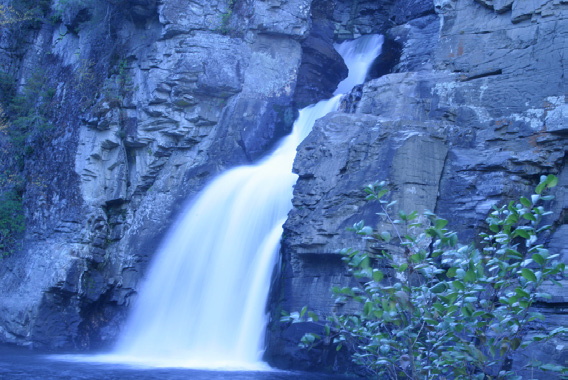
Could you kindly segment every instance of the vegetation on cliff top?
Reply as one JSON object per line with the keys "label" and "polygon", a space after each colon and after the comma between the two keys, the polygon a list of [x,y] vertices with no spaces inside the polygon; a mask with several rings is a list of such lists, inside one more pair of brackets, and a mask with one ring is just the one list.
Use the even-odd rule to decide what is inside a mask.
{"label": "vegetation on cliff top", "polygon": [[[534,306],[549,299],[550,295],[542,290],[545,284],[557,283],[565,269],[557,254],[551,254],[541,243],[539,237],[552,226],[540,225],[550,213],[541,204],[554,198],[543,191],[556,185],[558,181],[554,175],[543,176],[533,195],[501,207],[494,207],[487,219],[487,231],[479,234],[479,243],[459,244],[456,232],[446,229],[448,221],[430,212],[405,214],[402,210],[395,221],[391,211],[395,202],[385,201],[388,191],[383,181],[366,186],[367,200],[378,202],[382,210],[379,214],[390,226],[389,230],[378,231],[361,221],[353,226],[353,230],[367,242],[365,251],[348,249],[342,252],[349,270],[358,281],[357,286],[333,289],[338,304],[360,304],[360,311],[355,314],[336,314],[329,316],[324,324],[326,338],[310,333],[304,336],[300,345],[307,348],[326,342],[335,344],[338,351],[345,345],[349,350],[353,361],[365,369],[370,376],[393,379],[511,379],[520,378],[513,364],[513,354],[536,342],[547,340],[554,336],[568,334],[568,328],[562,327],[547,332],[543,326],[544,316]],[[283,315],[282,322],[318,321],[319,317],[305,308],[301,311]],[[565,367],[541,363],[531,363],[540,369],[568,374]]]}

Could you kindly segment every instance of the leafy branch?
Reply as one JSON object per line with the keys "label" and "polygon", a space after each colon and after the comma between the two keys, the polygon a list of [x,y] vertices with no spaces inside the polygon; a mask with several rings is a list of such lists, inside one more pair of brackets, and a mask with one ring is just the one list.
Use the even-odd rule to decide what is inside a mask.
{"label": "leafy branch", "polygon": [[[376,230],[361,221],[350,229],[370,243],[368,250],[345,249],[341,252],[349,270],[358,281],[358,286],[332,289],[338,304],[353,302],[361,305],[358,314],[333,314],[324,321],[326,337],[308,333],[302,339],[301,346],[311,348],[321,339],[332,341],[338,350],[345,346],[349,349],[353,361],[374,377],[393,379],[513,379],[518,378],[512,366],[513,354],[537,342],[568,334],[568,328],[563,327],[535,334],[533,330],[545,317],[531,307],[537,302],[551,298],[550,294],[540,291],[545,282],[560,285],[558,279],[564,275],[565,267],[557,254],[551,254],[540,242],[542,233],[550,229],[550,225],[540,225],[549,213],[542,204],[554,198],[544,192],[559,183],[555,175],[543,176],[533,195],[494,209],[487,218],[487,231],[478,235],[479,243],[459,244],[456,232],[447,229],[448,221],[427,210],[424,214],[399,212],[396,220],[391,209],[396,203],[385,200],[388,190],[385,182],[376,182],[366,186],[367,200],[379,203],[382,211],[379,215],[390,225],[402,250],[397,249],[390,232]],[[282,322],[320,321],[319,317],[304,307],[300,313],[283,314]],[[566,373],[566,367],[533,362],[538,369]]]}

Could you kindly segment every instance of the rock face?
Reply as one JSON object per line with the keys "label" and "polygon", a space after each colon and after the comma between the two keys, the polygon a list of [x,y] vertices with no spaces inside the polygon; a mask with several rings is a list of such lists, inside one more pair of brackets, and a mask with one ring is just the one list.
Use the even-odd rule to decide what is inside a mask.
{"label": "rock face", "polygon": [[[554,230],[547,238],[553,251],[561,254],[565,263],[566,193],[567,106],[566,99],[566,41],[561,38],[568,34],[568,7],[564,2],[484,1],[434,1],[436,15],[426,11],[408,15],[405,10],[420,7],[394,5],[389,14],[397,14],[381,32],[402,46],[400,58],[390,73],[369,81],[351,97],[345,109],[319,120],[310,135],[299,147],[294,169],[300,175],[294,194],[294,206],[285,225],[280,282],[275,291],[273,318],[277,320],[281,310],[294,311],[306,306],[324,316],[337,308],[328,288],[348,286],[352,280],[344,270],[337,253],[344,247],[362,248],[362,241],[345,229],[362,219],[372,224],[378,221],[376,206],[364,202],[363,186],[378,180],[388,180],[399,208],[408,211],[429,209],[448,219],[463,241],[472,238],[493,205],[531,193],[543,173],[555,173],[561,180],[556,191]],[[274,322],[271,330],[269,358],[281,366],[338,368],[339,362],[330,346],[317,353],[293,350],[292,345],[309,327],[294,325],[288,327]],[[551,327],[566,325],[566,295],[561,288],[553,288],[553,301],[545,305]],[[566,341],[559,340],[533,354],[539,359],[566,361]],[[336,34],[345,33],[339,25]]]}
{"label": "rock face", "polygon": [[24,193],[27,227],[22,251],[3,260],[0,269],[0,341],[35,346],[88,348],[107,345],[114,341],[139,281],[164,232],[183,201],[201,189],[211,176],[228,167],[251,162],[266,153],[278,139],[290,131],[297,112],[293,101],[302,54],[301,42],[310,32],[310,1],[148,1],[130,0],[124,4],[102,1],[55,1],[43,16],[51,20],[27,26],[25,55],[16,56],[18,31],[9,29],[2,37],[2,61],[23,67],[12,74],[25,84],[42,65],[53,95],[52,112],[45,115],[54,126],[34,148],[21,173],[29,178]]}
{"label": "rock face", "polygon": [[[227,168],[259,159],[290,129],[299,107],[329,96],[347,71],[332,43],[370,33],[385,34],[384,54],[374,64],[368,81],[350,94],[342,110],[322,118],[299,148],[294,170],[299,174],[291,212],[285,225],[280,272],[276,277],[269,306],[272,316],[266,357],[272,364],[288,368],[332,368],[340,364],[334,350],[300,352],[296,345],[307,326],[278,324],[279,310],[299,310],[305,305],[325,315],[335,307],[328,289],[352,282],[337,251],[361,242],[344,229],[363,218],[373,224],[377,209],[365,202],[361,189],[369,182],[387,178],[401,209],[433,210],[448,220],[464,240],[472,237],[493,204],[531,192],[543,172],[559,175],[549,247],[568,261],[566,141],[568,136],[566,90],[568,38],[568,3],[564,0],[330,0],[211,0],[128,0],[120,1],[54,1],[42,11],[49,20],[21,28],[7,28],[0,37],[0,62],[3,72],[12,75],[20,93],[44,77],[42,90],[52,97],[38,96],[35,104],[54,127],[28,139],[31,148],[20,171],[25,178],[23,190],[27,227],[21,250],[0,262],[0,341],[37,347],[93,348],[107,346],[115,340],[140,281],[160,239],[186,199],[197,193],[212,176]],[[553,299],[544,307],[553,325],[568,325],[565,310],[568,298],[556,288]],[[566,342],[557,341],[534,355],[566,360]],[[14,161],[5,153],[6,136],[0,135],[2,162]]]}

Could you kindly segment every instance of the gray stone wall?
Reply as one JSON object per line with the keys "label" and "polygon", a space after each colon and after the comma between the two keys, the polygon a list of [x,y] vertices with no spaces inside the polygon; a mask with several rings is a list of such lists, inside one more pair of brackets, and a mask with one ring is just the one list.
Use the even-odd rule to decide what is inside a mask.
{"label": "gray stone wall", "polygon": [[[362,219],[371,224],[378,223],[376,205],[365,203],[362,187],[377,180],[387,180],[400,209],[407,211],[429,209],[450,220],[450,224],[464,242],[476,237],[492,205],[507,202],[523,194],[531,194],[543,173],[553,173],[561,179],[555,191],[553,232],[545,237],[552,251],[566,256],[566,154],[568,138],[568,109],[566,98],[568,3],[559,1],[490,1],[451,0],[434,2],[436,14],[421,13],[401,18],[402,24],[386,26],[382,33],[403,45],[400,60],[391,73],[365,83],[344,109],[319,120],[308,138],[300,145],[294,168],[300,176],[294,192],[293,208],[285,225],[281,275],[274,302],[270,358],[276,363],[307,368],[311,365],[332,369],[338,362],[329,346],[318,352],[294,351],[291,347],[309,327],[277,324],[280,310],[294,311],[306,306],[325,316],[338,308],[329,290],[332,286],[348,286],[353,280],[345,271],[337,253],[344,247],[363,248],[364,241],[345,229]],[[538,307],[545,309],[551,327],[565,326],[567,298],[563,288],[550,286],[553,300]],[[564,362],[567,356],[567,341],[560,339],[531,353],[534,358]],[[397,2],[390,12],[402,12],[405,8]],[[565,286],[567,280],[558,278]]]}
{"label": "gray stone wall", "polygon": [[[104,1],[53,2],[48,21],[27,32],[26,53],[18,60],[23,68],[17,74],[23,84],[39,66],[45,69],[55,89],[54,112],[48,116],[55,126],[47,144],[35,147],[36,153],[27,159],[24,174],[27,179],[25,194],[27,229],[22,251],[4,259],[0,266],[0,341],[37,347],[93,348],[113,343],[145,269],[165,231],[187,198],[199,191],[212,176],[229,167],[252,162],[270,150],[275,141],[290,131],[297,111],[293,101],[302,54],[301,42],[310,32],[310,2],[301,0],[277,1],[150,1],[126,0],[120,4]],[[3,42],[9,47],[13,40],[5,33]]]}

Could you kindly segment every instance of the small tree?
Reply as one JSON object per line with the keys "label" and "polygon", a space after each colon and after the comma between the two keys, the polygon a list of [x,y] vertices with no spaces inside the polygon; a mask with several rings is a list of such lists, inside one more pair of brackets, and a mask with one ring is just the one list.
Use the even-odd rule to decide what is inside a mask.
{"label": "small tree", "polygon": [[[539,242],[539,235],[550,229],[551,225],[539,226],[548,213],[540,204],[554,198],[542,192],[558,183],[557,177],[550,175],[542,178],[533,195],[501,207],[495,207],[487,219],[487,232],[479,234],[480,243],[459,244],[456,233],[445,228],[449,222],[428,211],[423,214],[398,212],[398,219],[393,219],[392,208],[395,203],[384,200],[388,192],[384,181],[366,186],[367,200],[378,202],[382,210],[379,215],[391,225],[391,232],[375,230],[362,221],[354,225],[352,230],[370,243],[367,250],[346,249],[342,253],[350,271],[360,281],[360,286],[331,289],[340,303],[353,301],[362,305],[358,314],[336,314],[329,317],[325,329],[339,350],[346,345],[350,351],[353,361],[375,376],[391,379],[494,379],[517,378],[511,368],[513,353],[535,342],[568,332],[568,328],[559,328],[544,334],[529,334],[529,327],[545,317],[531,307],[537,300],[550,299],[550,295],[539,290],[546,281],[560,285],[555,278],[564,274],[565,266]],[[281,320],[295,322],[307,319],[317,321],[318,317],[304,307],[303,311],[284,315]],[[301,346],[310,347],[317,343],[319,336],[309,333],[302,338]],[[566,371],[562,366],[540,365],[543,370]]]}

